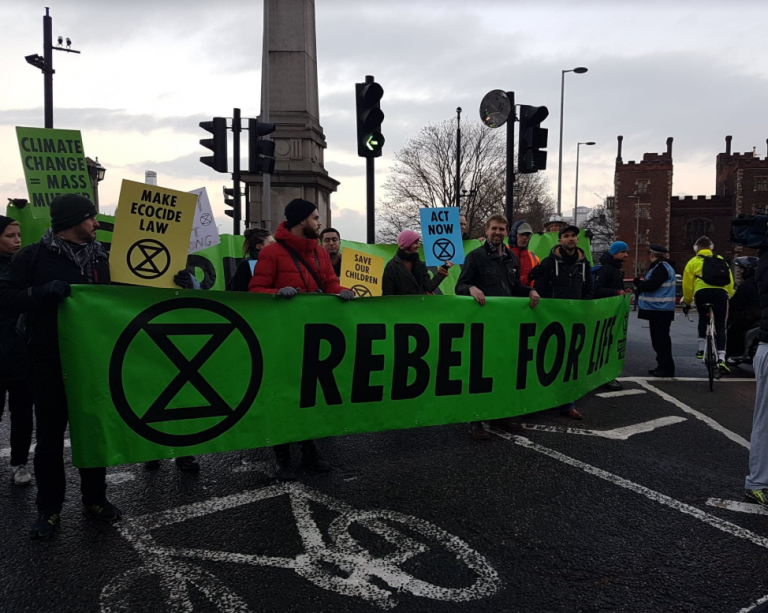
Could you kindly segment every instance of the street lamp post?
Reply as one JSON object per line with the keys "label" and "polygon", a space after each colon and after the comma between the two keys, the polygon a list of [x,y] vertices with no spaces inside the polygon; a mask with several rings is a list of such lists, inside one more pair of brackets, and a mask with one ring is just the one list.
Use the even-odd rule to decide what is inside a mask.
{"label": "street lamp post", "polygon": [[578,192],[579,170],[580,146],[583,145],[592,146],[597,143],[591,141],[587,142],[577,142],[577,156],[576,173],[575,192],[574,215],[573,220],[573,224],[578,226],[578,220],[577,216],[578,206]]}
{"label": "street lamp post", "polygon": [[565,74],[569,72],[573,72],[577,74],[583,74],[589,70],[585,67],[579,67],[569,70],[562,70],[561,79],[561,97],[560,120],[559,149],[558,187],[557,208],[558,215],[562,215],[561,200],[562,183],[563,133],[564,101],[564,82]]}
{"label": "street lamp post", "polygon": [[629,196],[629,198],[636,198],[636,225],[635,248],[634,275],[634,279],[638,277],[638,268],[639,246],[639,209],[640,197],[635,195]]}
{"label": "street lamp post", "polygon": [[460,191],[461,181],[460,177],[461,167],[461,132],[460,125],[462,108],[458,106],[456,110],[457,114],[457,133],[456,168],[455,191],[455,205],[458,209],[460,206],[460,198],[461,196]]}

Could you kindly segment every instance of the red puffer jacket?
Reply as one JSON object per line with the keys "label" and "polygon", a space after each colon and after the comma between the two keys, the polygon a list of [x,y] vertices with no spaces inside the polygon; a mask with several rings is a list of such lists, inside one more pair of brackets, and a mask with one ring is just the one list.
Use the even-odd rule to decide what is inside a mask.
{"label": "red puffer jacket", "polygon": [[[295,263],[290,253],[277,241],[261,249],[249,287],[249,292],[276,293],[284,287],[293,287],[302,292],[315,292],[318,288],[317,283],[301,262]],[[324,293],[337,294],[345,288],[341,286],[332,266],[328,253],[319,245],[317,239],[296,238],[286,227],[286,223],[282,222],[278,227],[275,236],[276,240],[285,242],[297,252],[311,266],[323,285],[322,289]]]}

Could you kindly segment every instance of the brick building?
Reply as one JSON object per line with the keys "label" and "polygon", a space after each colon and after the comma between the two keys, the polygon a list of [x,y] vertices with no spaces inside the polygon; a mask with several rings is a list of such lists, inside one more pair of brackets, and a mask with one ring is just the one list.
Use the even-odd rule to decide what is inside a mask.
{"label": "brick building", "polygon": [[698,237],[706,235],[713,239],[718,253],[729,259],[742,254],[740,249],[729,243],[731,219],[741,213],[752,214],[756,208],[768,207],[768,157],[761,159],[756,152],[744,153],[731,153],[731,136],[726,137],[726,151],[717,155],[715,195],[709,196],[673,196],[673,173],[672,138],[667,138],[667,150],[663,153],[645,153],[641,162],[624,162],[622,158],[623,137],[619,135],[615,175],[615,236],[629,245],[630,255],[624,267],[627,276],[634,274],[636,241],[637,235],[638,272],[642,274],[648,266],[648,246],[652,243],[660,243],[668,247],[677,272],[681,273],[686,263],[693,255],[693,244]]}

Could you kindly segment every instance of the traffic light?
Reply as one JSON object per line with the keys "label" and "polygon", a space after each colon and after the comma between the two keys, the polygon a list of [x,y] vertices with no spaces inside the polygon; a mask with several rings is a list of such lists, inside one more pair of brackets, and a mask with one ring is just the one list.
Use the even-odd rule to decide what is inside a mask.
{"label": "traffic light", "polygon": [[211,121],[200,122],[199,126],[213,135],[213,138],[203,139],[199,141],[202,146],[208,148],[213,152],[213,156],[204,156],[200,158],[201,162],[211,167],[218,172],[223,173],[228,173],[227,146],[227,127],[225,118],[216,117]]}
{"label": "traffic light", "polygon": [[234,188],[223,188],[224,198],[224,202],[225,206],[232,207],[232,210],[225,210],[225,215],[234,218]]}
{"label": "traffic light", "polygon": [[384,119],[384,114],[380,108],[380,101],[383,96],[384,90],[372,77],[367,77],[365,83],[356,83],[357,130],[358,156],[366,158],[373,158],[380,157],[385,140],[381,132],[381,124]]}
{"label": "traffic light", "polygon": [[262,122],[257,119],[248,118],[249,142],[249,172],[259,174],[270,174],[274,173],[275,163],[274,155],[276,142],[260,138],[272,133],[276,128],[275,124]]}
{"label": "traffic light", "polygon": [[546,170],[547,152],[540,150],[547,147],[548,130],[539,126],[546,119],[549,113],[546,106],[537,107],[526,105],[520,105],[520,122],[518,156],[518,172],[526,174]]}

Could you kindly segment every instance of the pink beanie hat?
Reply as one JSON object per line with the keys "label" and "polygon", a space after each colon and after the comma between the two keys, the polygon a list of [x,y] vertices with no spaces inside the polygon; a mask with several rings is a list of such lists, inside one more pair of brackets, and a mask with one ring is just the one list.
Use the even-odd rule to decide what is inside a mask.
{"label": "pink beanie hat", "polygon": [[406,250],[416,242],[420,240],[420,236],[415,231],[411,230],[404,230],[398,235],[397,242],[399,249]]}

